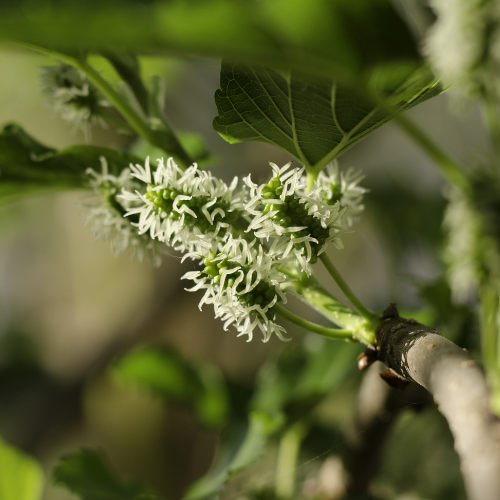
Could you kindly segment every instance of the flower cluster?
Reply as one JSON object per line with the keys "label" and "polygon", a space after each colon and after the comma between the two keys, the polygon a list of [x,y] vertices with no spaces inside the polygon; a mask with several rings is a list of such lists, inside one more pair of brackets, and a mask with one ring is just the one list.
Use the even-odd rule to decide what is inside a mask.
{"label": "flower cluster", "polygon": [[338,162],[335,161],[328,164],[322,172],[318,175],[317,182],[318,186],[324,190],[325,194],[323,200],[329,205],[333,205],[338,202],[341,208],[345,209],[342,216],[342,221],[347,228],[351,228],[364,208],[362,203],[363,197],[367,190],[358,184],[365,178],[363,174],[350,168],[346,172],[339,173]]}
{"label": "flower cluster", "polygon": [[274,239],[269,252],[276,258],[287,258],[289,254],[293,256],[297,270],[311,275],[311,265],[326,248],[329,242],[333,242],[337,247],[342,248],[342,243],[339,237],[343,230],[340,219],[345,211],[337,200],[334,204],[328,204],[328,192],[316,182],[311,190],[307,191],[302,175],[304,169],[289,169],[291,162],[281,168],[271,162],[274,175],[268,183],[260,185],[253,184],[249,175],[245,180],[250,189],[250,200],[244,208],[255,217],[248,228],[259,238]]}
{"label": "flower cluster", "polygon": [[286,301],[285,292],[290,286],[294,266],[300,272],[311,273],[311,266],[331,241],[340,248],[342,244],[339,236],[351,226],[354,219],[362,209],[361,200],[365,190],[357,185],[363,177],[350,171],[340,176],[336,164],[330,165],[308,191],[302,169],[290,169],[290,163],[281,168],[271,163],[273,177],[267,184],[255,185],[248,176],[242,190],[236,192],[237,178],[229,185],[193,165],[183,172],[172,159],[159,159],[157,169],[152,171],[148,158],[143,166],[133,165],[118,178],[109,175],[103,166],[102,176],[92,172],[94,186],[108,202],[98,206],[91,215],[109,237],[110,231],[126,233],[127,242],[117,241],[126,247],[131,234],[141,243],[145,238],[151,245],[167,245],[185,254],[183,260],[188,258],[199,262],[201,269],[186,273],[183,278],[195,281],[191,291],[206,290],[199,304],[213,304],[215,315],[224,321],[224,330],[233,325],[239,335],[247,335],[250,341],[256,328],[261,331],[265,342],[274,334],[284,340],[285,329],[276,323],[274,305]]}
{"label": "flower cluster", "polygon": [[443,227],[447,235],[446,244],[443,250],[443,259],[447,266],[447,273],[453,299],[458,303],[465,303],[477,288],[480,271],[478,267],[478,242],[480,238],[480,224],[477,215],[470,205],[470,201],[456,188],[449,187],[445,193],[449,202],[444,215]]}
{"label": "flower cluster", "polygon": [[51,106],[60,114],[63,119],[72,123],[89,135],[91,125],[98,123],[102,125],[106,122],[101,118],[105,108],[109,106],[109,102],[100,93],[87,79],[84,74],[68,64],[61,63],[53,66],[42,67],[41,78],[44,92],[48,99]]}
{"label": "flower cluster", "polygon": [[242,231],[245,227],[245,221],[241,211],[243,194],[235,195],[236,177],[229,187],[221,180],[214,177],[208,172],[199,170],[195,164],[183,172],[170,157],[166,163],[161,158],[157,169],[152,175],[148,156],[144,167],[131,165],[132,176],[148,186],[145,192],[124,189],[120,198],[134,205],[125,216],[138,215],[140,220],[136,223],[140,234],[149,233],[151,238],[164,242],[181,252],[207,253],[212,246],[214,240],[219,243],[219,247],[223,246],[228,237],[241,226]]}
{"label": "flower cluster", "polygon": [[167,247],[163,244],[137,232],[136,228],[124,216],[127,210],[131,208],[130,202],[119,200],[117,196],[123,189],[133,189],[136,184],[131,177],[129,169],[124,169],[118,177],[108,173],[108,166],[105,158],[101,156],[101,174],[90,168],[86,170],[89,177],[89,184],[93,189],[93,196],[86,199],[84,205],[86,209],[84,216],[84,224],[90,223],[94,234],[96,238],[109,241],[114,252],[118,255],[130,247],[133,251],[133,255],[141,261],[145,259],[151,261],[155,266],[159,266],[161,262],[161,255],[167,253]]}
{"label": "flower cluster", "polygon": [[431,4],[437,15],[437,20],[430,30],[424,49],[439,76],[448,82],[455,83],[459,80],[464,80],[466,92],[475,93],[481,87],[492,83],[499,87],[500,83],[500,6],[496,0],[433,0]]}
{"label": "flower cluster", "polygon": [[261,243],[256,248],[256,240],[250,243],[240,237],[236,239],[230,237],[221,250],[214,249],[203,260],[204,268],[199,271],[188,272],[182,278],[194,280],[195,285],[190,291],[204,289],[205,293],[199,304],[200,310],[204,303],[213,304],[216,317],[223,319],[225,331],[231,325],[235,326],[239,335],[248,335],[248,342],[252,339],[253,331],[256,327],[260,329],[266,343],[275,333],[281,340],[286,340],[283,336],[286,330],[274,321],[275,317],[272,307],[280,301],[287,302],[282,288],[289,278],[278,270],[282,265],[265,252]]}

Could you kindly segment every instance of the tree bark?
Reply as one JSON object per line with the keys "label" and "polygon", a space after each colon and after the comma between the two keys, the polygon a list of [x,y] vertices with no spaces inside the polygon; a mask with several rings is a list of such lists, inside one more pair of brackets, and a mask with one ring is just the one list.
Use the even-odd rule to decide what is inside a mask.
{"label": "tree bark", "polygon": [[402,379],[418,383],[430,392],[440,411],[447,420],[454,438],[455,448],[460,458],[462,474],[469,500],[500,500],[500,420],[490,411],[489,400],[489,392],[483,370],[466,352],[434,330],[413,320],[399,317],[394,305],[386,310],[385,316],[390,318],[381,327],[377,333],[377,343],[378,359]]}

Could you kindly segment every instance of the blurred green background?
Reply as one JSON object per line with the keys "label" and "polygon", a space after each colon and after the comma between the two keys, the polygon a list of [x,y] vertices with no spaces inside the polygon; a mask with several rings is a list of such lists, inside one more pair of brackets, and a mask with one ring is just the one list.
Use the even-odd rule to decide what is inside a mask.
{"label": "blurred green background", "polygon": [[[266,345],[257,337],[250,343],[224,330],[208,306],[201,313],[197,306],[200,294],[184,292],[180,276],[194,266],[189,262],[180,265],[179,255],[166,256],[159,269],[132,260],[128,253],[116,258],[106,242],[97,242],[82,221],[84,191],[52,193],[8,200],[0,208],[0,434],[11,443],[40,460],[48,474],[59,456],[82,447],[100,447],[120,474],[144,480],[169,499],[179,499],[187,486],[208,469],[222,430],[201,425],[192,409],[181,404],[173,404],[122,383],[109,373],[108,364],[134,346],[147,344],[166,345],[197,365],[209,363],[217,366],[231,387],[245,398],[259,377],[272,377],[272,359],[316,339],[287,324],[292,341],[286,344],[274,338]],[[379,312],[394,300],[405,313],[423,309],[420,317],[441,327],[444,334],[474,349],[478,346],[464,337],[464,320],[438,325],[444,311],[431,306],[421,296],[447,292],[442,280],[440,221],[445,204],[442,194],[443,182],[431,164],[395,126],[389,123],[350,150],[339,160],[342,169],[352,166],[365,172],[366,209],[354,232],[344,236],[345,250],[330,249],[330,255],[354,291],[369,308]],[[148,57],[140,60],[145,75],[159,74],[166,80],[166,114],[175,128],[202,133],[210,151],[220,160],[211,170],[225,180],[250,173],[256,182],[269,176],[269,160],[281,165],[291,158],[273,146],[257,143],[227,144],[212,129],[212,119],[218,114],[212,97],[219,86],[219,62],[198,59],[178,60]],[[407,409],[396,409],[395,422],[385,447],[376,491],[386,499],[460,498],[463,494],[457,461],[446,424],[431,406],[415,414],[415,401],[408,397]],[[54,114],[40,93],[39,66],[55,63],[48,58],[5,44],[0,47],[0,123],[16,122],[42,143],[58,148],[86,142],[84,136]],[[337,468],[336,456],[346,441],[358,432],[351,429],[361,375],[355,373],[318,407],[312,419],[321,427],[340,430],[338,440],[319,439],[304,450],[298,472],[304,497],[335,498],[335,485],[328,490],[328,471]],[[487,148],[478,110],[445,95],[422,104],[408,113],[466,164]],[[250,489],[271,487],[275,480],[273,447],[263,462],[237,479],[224,494],[227,499],[248,497]],[[115,148],[127,147],[131,139],[95,126],[89,143]],[[68,500],[77,498],[63,489],[47,486],[45,500]],[[317,265],[317,278],[333,292],[337,291]],[[321,320],[292,298],[293,306],[315,321]]]}

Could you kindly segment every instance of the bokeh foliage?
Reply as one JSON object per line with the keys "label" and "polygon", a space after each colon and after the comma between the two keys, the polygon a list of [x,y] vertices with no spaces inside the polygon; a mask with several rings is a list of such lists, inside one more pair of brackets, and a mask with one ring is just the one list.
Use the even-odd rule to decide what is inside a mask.
{"label": "bokeh foliage", "polygon": [[[229,142],[260,141],[276,145],[315,171],[391,120],[393,111],[404,111],[443,91],[419,55],[417,42],[389,0],[312,0],[306,3],[298,0],[238,0],[85,2],[44,0],[39,2],[24,1],[0,6],[0,36],[15,43],[32,44],[77,58],[95,52],[108,57],[147,119],[159,118],[146,93],[158,91],[141,83],[139,65],[124,50],[141,54],[184,55],[225,59],[221,68],[221,86],[215,97],[219,112],[213,128]],[[335,421],[327,428],[318,422],[322,404],[330,397],[341,407],[344,387],[355,392],[360,379],[354,375],[360,346],[324,341],[314,344],[305,342],[267,363],[254,386],[242,388],[210,364],[191,361],[170,348],[147,346],[129,352],[111,362],[111,372],[125,387],[149,393],[167,405],[180,405],[194,412],[201,426],[218,430],[225,424],[212,468],[185,492],[185,500],[217,499],[230,479],[255,464],[299,420],[312,429],[304,444],[303,457],[308,458],[318,452],[314,436],[331,443],[342,435],[344,422]],[[0,136],[0,195],[23,194],[35,189],[65,189],[85,187],[84,171],[105,155],[111,172],[117,174],[130,163],[142,163],[142,157],[162,151],[143,140],[133,138],[125,152],[91,146],[76,146],[58,151],[41,144],[16,125],[6,125]],[[452,458],[440,484],[430,484],[431,470],[417,471],[409,482],[401,478],[418,463],[421,428],[442,429],[435,413],[430,417],[418,415],[405,421],[404,444],[407,461],[394,464],[387,460],[381,474],[379,493],[383,499],[397,493],[414,493],[420,498],[462,498],[463,490]],[[55,469],[54,480],[84,500],[116,499],[145,500],[158,498],[144,485],[119,479],[98,451],[86,450],[64,457]],[[437,224],[424,224],[422,212],[410,220],[398,210],[399,201],[411,199],[411,192],[390,193],[390,184],[373,197],[381,219],[390,211],[396,214],[383,228],[394,242],[395,259],[404,255],[404,238],[416,233],[425,232],[425,241],[440,245]],[[443,288],[423,288],[423,293],[437,310],[454,316],[447,287]],[[193,160],[211,159],[200,137],[190,134],[178,136]],[[432,439],[444,460],[454,457],[449,437],[436,432]],[[398,427],[388,444],[387,455],[402,453]],[[428,217],[442,213],[442,203],[434,199]],[[459,337],[470,317],[468,309],[456,330]],[[392,206],[385,203],[390,194]],[[249,495],[259,495],[250,488]]]}

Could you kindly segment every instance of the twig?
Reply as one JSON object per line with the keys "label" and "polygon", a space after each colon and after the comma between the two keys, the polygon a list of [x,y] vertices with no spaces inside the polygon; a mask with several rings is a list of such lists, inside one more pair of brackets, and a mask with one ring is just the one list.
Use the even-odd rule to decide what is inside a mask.
{"label": "twig", "polygon": [[434,330],[411,319],[407,320],[396,315],[381,326],[377,336],[379,359],[402,378],[418,383],[430,392],[438,406],[439,410],[447,420],[455,441],[455,448],[460,458],[463,477],[469,500],[498,500],[500,496],[500,421],[492,412],[489,405],[489,392],[483,370],[466,352]]}

